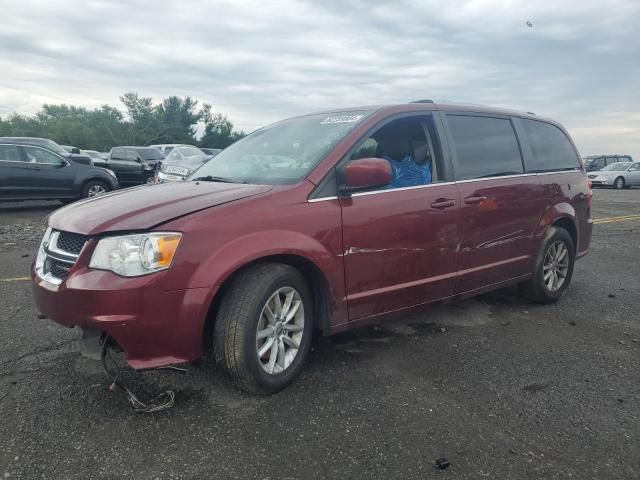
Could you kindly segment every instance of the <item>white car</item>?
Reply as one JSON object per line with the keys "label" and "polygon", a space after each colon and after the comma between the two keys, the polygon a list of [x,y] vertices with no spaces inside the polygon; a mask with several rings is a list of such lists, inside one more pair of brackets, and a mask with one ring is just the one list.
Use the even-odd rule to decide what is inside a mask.
{"label": "white car", "polygon": [[593,186],[609,186],[618,189],[629,188],[632,186],[640,186],[640,162],[622,162],[611,164],[596,172],[589,173],[588,177],[591,181]]}

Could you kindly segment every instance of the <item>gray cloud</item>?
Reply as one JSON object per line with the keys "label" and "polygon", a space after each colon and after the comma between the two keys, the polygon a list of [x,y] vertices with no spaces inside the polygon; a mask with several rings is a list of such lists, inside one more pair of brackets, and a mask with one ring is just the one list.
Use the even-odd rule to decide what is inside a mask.
{"label": "gray cloud", "polygon": [[97,106],[104,103],[117,104],[117,95],[130,90],[159,99],[169,94],[190,95],[229,115],[239,127],[249,130],[286,116],[332,107],[401,102],[419,98],[445,99],[495,105],[537,112],[558,119],[570,130],[583,154],[606,152],[632,153],[640,159],[640,101],[637,92],[640,82],[640,49],[636,29],[640,6],[637,2],[537,2],[488,0],[463,3],[414,0],[390,2],[338,1],[311,2],[203,1],[91,1],[69,0],[62,2],[24,0],[3,5],[4,17],[11,19],[0,27],[0,115],[12,112],[35,113],[44,102],[69,103]]}

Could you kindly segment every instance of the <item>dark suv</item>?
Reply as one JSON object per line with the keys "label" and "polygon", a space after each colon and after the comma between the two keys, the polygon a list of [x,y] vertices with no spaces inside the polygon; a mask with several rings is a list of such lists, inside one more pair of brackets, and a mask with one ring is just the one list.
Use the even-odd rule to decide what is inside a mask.
{"label": "dark suv", "polygon": [[47,148],[23,142],[13,142],[5,140],[0,140],[0,200],[13,200],[53,199],[65,202],[71,201],[81,198],[91,197],[117,189],[119,185],[114,173],[106,169],[74,162],[67,157]]}
{"label": "dark suv", "polygon": [[81,154],[79,149],[75,147],[69,147],[70,151],[50,139],[35,137],[0,137],[0,141],[16,142],[26,145],[31,145],[43,147],[53,151],[67,160],[74,163],[92,166],[93,164],[91,157],[85,154]]}
{"label": "dark suv", "polygon": [[388,314],[472,296],[509,285],[519,285],[525,296],[544,305],[558,301],[571,282],[575,261],[587,253],[592,231],[591,208],[592,192],[577,151],[565,129],[555,121],[530,114],[494,108],[429,102],[324,112],[291,118],[260,129],[234,143],[183,181],[124,191],[60,209],[51,215],[32,272],[35,299],[41,312],[58,323],[94,331],[95,341],[104,334],[103,350],[119,344],[133,369],[153,368],[202,358],[203,346],[212,342],[216,361],[226,369],[236,385],[249,392],[270,393],[284,387],[300,372],[315,332],[334,333],[375,321]]}
{"label": "dark suv", "polygon": [[159,150],[153,147],[121,146],[123,147],[113,147],[111,150],[105,166],[114,171],[119,181],[122,186],[129,186],[142,184],[151,182],[160,166],[161,162],[164,158],[164,154]]}

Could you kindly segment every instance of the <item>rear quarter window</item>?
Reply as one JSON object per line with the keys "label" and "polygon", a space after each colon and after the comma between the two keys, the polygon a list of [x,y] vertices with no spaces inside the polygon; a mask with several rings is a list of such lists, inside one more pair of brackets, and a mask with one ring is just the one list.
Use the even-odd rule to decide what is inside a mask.
{"label": "rear quarter window", "polygon": [[526,164],[526,168],[527,172],[541,172],[567,170],[575,169],[579,167],[577,155],[572,145],[564,132],[554,125],[540,121],[525,119],[520,119],[522,125],[531,149],[531,158],[527,159]]}

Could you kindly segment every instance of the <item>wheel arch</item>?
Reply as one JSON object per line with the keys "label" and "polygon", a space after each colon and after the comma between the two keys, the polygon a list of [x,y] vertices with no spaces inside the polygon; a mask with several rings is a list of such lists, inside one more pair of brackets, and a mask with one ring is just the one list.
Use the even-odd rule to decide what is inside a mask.
{"label": "wheel arch", "polygon": [[239,274],[256,265],[264,263],[278,263],[290,266],[299,271],[307,281],[313,297],[314,313],[313,317],[315,329],[319,330],[326,335],[330,330],[330,321],[332,309],[331,304],[331,292],[329,282],[325,274],[319,266],[308,258],[301,255],[288,253],[266,255],[253,259],[239,266],[225,277],[212,298],[209,305],[204,323],[203,334],[203,351],[211,351],[215,320],[222,301],[233,282]]}
{"label": "wheel arch", "polygon": [[575,251],[578,252],[578,237],[577,228],[575,223],[575,219],[571,218],[567,216],[563,216],[555,220],[549,227],[557,227],[562,228],[567,231],[570,235],[572,239],[574,246]]}

